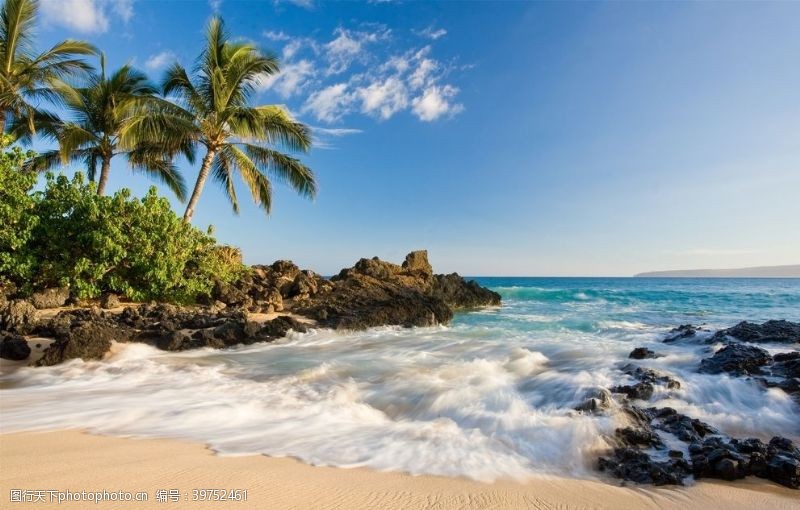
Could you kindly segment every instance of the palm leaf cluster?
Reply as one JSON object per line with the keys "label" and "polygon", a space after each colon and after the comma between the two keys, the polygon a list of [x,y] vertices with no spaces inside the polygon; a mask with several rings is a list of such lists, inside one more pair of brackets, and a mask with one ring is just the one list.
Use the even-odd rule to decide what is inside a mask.
{"label": "palm leaf cluster", "polygon": [[[103,55],[98,72],[79,57],[98,53],[90,44],[67,40],[38,56],[32,48],[33,26],[38,8],[38,0],[5,0],[0,10],[0,53],[3,66],[0,78],[0,119],[4,129],[25,143],[38,136],[58,144],[58,148],[44,152],[29,162],[28,168],[39,171],[72,162],[84,165],[91,180],[98,179],[97,193],[104,194],[114,156],[123,155],[133,170],[163,181],[182,201],[186,196],[186,185],[173,160],[181,155],[192,164],[198,149],[204,156],[183,218],[190,222],[209,175],[221,186],[237,214],[240,208],[234,180],[237,174],[251,193],[254,202],[268,213],[272,208],[272,179],[286,184],[305,197],[313,197],[317,191],[313,172],[291,153],[308,151],[311,145],[310,128],[293,119],[285,108],[274,105],[251,106],[259,79],[279,71],[278,61],[252,44],[231,40],[219,18],[212,19],[208,26],[205,46],[190,73],[177,63],[168,68],[161,88],[151,83],[145,74],[126,64],[107,76]],[[62,119],[39,106],[43,103],[57,106],[66,113]]]}

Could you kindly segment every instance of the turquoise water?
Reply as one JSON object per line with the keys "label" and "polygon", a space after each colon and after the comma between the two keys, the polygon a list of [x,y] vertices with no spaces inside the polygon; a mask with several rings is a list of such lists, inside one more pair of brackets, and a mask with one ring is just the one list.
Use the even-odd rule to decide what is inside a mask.
{"label": "turquoise water", "polygon": [[[736,436],[772,437],[780,434],[800,441],[800,406],[780,389],[766,390],[749,379],[697,373],[698,363],[719,347],[698,342],[661,343],[669,329],[683,323],[704,324],[711,331],[745,320],[800,319],[800,280],[551,278],[478,278],[480,282],[503,294],[503,306],[459,313],[450,326],[408,329],[388,327],[350,333],[317,330],[280,341],[219,351],[210,349],[168,354],[141,344],[117,346],[115,354],[102,362],[75,361],[54,367],[0,373],[2,430],[81,428],[113,435],[175,437],[204,442],[221,455],[260,454],[295,457],[312,464],[467,477],[488,481],[503,478],[523,479],[544,475],[596,478],[596,458],[613,447],[614,429],[629,424],[618,404],[599,416],[574,411],[591,390],[632,382],[621,369],[633,347],[646,346],[664,356],[635,363],[668,373],[681,382],[681,389],[657,388],[650,402],[635,402],[643,406],[669,406]],[[773,353],[789,350],[786,345],[765,345]]]}
{"label": "turquoise water", "polygon": [[503,310],[495,315],[461,315],[458,323],[481,325],[501,321],[506,326],[530,328],[534,316],[547,317],[541,327],[565,328],[586,331],[600,330],[606,321],[625,321],[642,324],[655,328],[669,328],[686,323],[699,324],[706,323],[715,327],[726,327],[742,320],[761,321],[779,318],[800,321],[800,279],[655,278],[549,278],[527,277],[475,277],[478,282],[501,293],[504,305]]}

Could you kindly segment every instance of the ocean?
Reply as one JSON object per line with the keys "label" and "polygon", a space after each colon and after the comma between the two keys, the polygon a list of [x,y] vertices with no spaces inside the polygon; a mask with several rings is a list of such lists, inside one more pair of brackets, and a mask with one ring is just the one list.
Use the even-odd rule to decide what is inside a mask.
{"label": "ocean", "polygon": [[[49,368],[27,368],[0,374],[0,410],[2,431],[79,428],[102,434],[142,437],[173,437],[203,442],[220,455],[260,454],[295,457],[310,464],[465,477],[485,481],[552,475],[597,479],[596,458],[611,447],[608,439],[626,419],[618,407],[596,415],[574,412],[590,390],[632,382],[620,369],[633,348],[645,346],[664,356],[634,363],[669,373],[681,382],[679,390],[658,387],[648,406],[668,406],[732,435],[769,439],[776,434],[800,441],[800,405],[779,389],[765,389],[749,379],[696,373],[697,365],[715,347],[696,342],[661,343],[670,329],[684,323],[705,326],[711,332],[745,320],[787,319],[800,322],[800,279],[511,278],[474,278],[503,295],[503,306],[459,313],[449,326],[407,329],[387,327],[352,333],[315,330],[278,341],[219,351],[207,349],[177,353],[163,352],[142,344],[118,345],[112,358],[101,362],[74,361]],[[771,353],[790,351],[786,345],[765,345]]]}

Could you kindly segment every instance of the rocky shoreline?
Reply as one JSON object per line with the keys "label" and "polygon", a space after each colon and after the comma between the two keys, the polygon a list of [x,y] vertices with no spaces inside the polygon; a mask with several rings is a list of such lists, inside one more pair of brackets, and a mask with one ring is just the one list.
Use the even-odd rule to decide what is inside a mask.
{"label": "rocky shoreline", "polygon": [[[113,342],[142,342],[169,352],[267,342],[314,327],[351,331],[386,325],[414,327],[449,323],[455,310],[501,304],[499,295],[455,274],[435,275],[424,251],[411,252],[400,265],[374,259],[363,259],[329,279],[282,260],[268,266],[253,266],[245,276],[230,284],[217,284],[201,305],[183,306],[162,303],[123,304],[119,296],[107,295],[93,306],[70,306],[69,290],[51,288],[26,299],[0,296],[0,357],[37,366],[54,365],[73,358],[102,359],[110,351]],[[794,489],[800,489],[800,449],[787,437],[774,437],[769,440],[729,437],[703,421],[651,402],[655,394],[677,390],[684,384],[677,375],[643,366],[640,362],[664,355],[654,346],[636,348],[618,366],[622,378],[610,387],[589,390],[575,413],[623,416],[623,424],[606,440],[614,449],[597,459],[597,469],[626,482],[661,485],[684,485],[689,479],[714,478],[732,481],[755,475]],[[775,319],[761,324],[746,322],[716,332],[689,324],[676,327],[662,340],[666,344],[681,343],[706,352],[695,372],[722,377],[748,378],[767,390],[778,388],[800,403],[800,324]],[[31,338],[48,338],[52,341],[35,360],[29,346]]]}
{"label": "rocky shoreline", "polygon": [[[359,330],[377,326],[397,325],[406,327],[445,324],[452,319],[454,310],[501,304],[499,295],[455,274],[435,275],[429,263],[426,251],[416,251],[407,255],[401,266],[374,258],[361,260],[329,280],[309,270],[302,270],[290,261],[278,261],[269,266],[255,265],[238,280],[230,284],[216,283],[210,295],[201,297],[202,305],[184,306],[162,303],[122,305],[119,296],[105,294],[98,303],[76,303],[71,299],[69,289],[47,289],[24,299],[0,294],[0,357],[21,362],[32,355],[27,339],[32,337],[54,340],[44,350],[41,357],[30,362],[34,366],[54,365],[73,358],[88,360],[102,359],[111,348],[112,342],[143,342],[163,350],[176,351],[206,347],[217,348],[271,341],[284,337],[290,331],[305,332],[310,325],[341,330]],[[44,312],[50,309],[59,309],[66,305],[74,305],[48,317]]]}
{"label": "rocky shoreline", "polygon": [[[683,485],[687,479],[715,478],[731,481],[751,476],[768,479],[790,488],[800,489],[800,449],[788,438],[775,436],[767,444],[757,438],[736,438],[725,435],[708,424],[680,413],[669,407],[646,407],[658,385],[670,389],[679,389],[682,383],[669,374],[638,366],[631,362],[623,364],[620,370],[632,378],[635,383],[594,390],[576,410],[581,412],[602,413],[614,406],[619,406],[628,418],[629,426],[618,428],[609,442],[616,446],[611,454],[599,458],[598,469],[617,478],[638,483],[661,485]],[[748,378],[767,388],[779,388],[800,402],[800,324],[778,319],[760,324],[742,322],[730,328],[713,333],[690,325],[682,325],[672,330],[663,342],[693,342],[699,345],[723,345],[715,352],[709,346],[709,356],[701,360],[696,372]],[[659,357],[658,353],[640,346],[632,351],[628,357],[635,360]],[[756,343],[784,344],[787,351],[772,355]]]}

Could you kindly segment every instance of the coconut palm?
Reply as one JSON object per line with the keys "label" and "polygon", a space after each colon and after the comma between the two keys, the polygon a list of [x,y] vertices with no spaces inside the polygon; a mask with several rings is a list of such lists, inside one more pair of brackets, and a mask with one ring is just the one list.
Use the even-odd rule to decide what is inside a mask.
{"label": "coconut palm", "polygon": [[9,118],[26,119],[25,126],[30,133],[34,133],[38,119],[53,120],[53,116],[40,108],[43,101],[59,103],[65,94],[70,94],[69,79],[87,72],[91,67],[76,56],[96,53],[95,48],[88,43],[74,40],[64,40],[43,53],[37,53],[33,47],[33,29],[39,5],[37,0],[5,0],[0,8],[0,129],[4,132]]}
{"label": "coconut palm", "polygon": [[185,183],[171,159],[182,150],[193,161],[192,147],[170,141],[170,124],[172,104],[158,97],[158,87],[150,82],[144,74],[128,65],[123,66],[109,76],[106,76],[104,59],[101,55],[101,70],[89,76],[86,86],[75,89],[75,93],[64,97],[64,106],[71,119],[40,123],[39,131],[44,136],[58,142],[59,149],[44,152],[29,162],[28,168],[39,172],[71,161],[85,164],[89,178],[94,181],[99,167],[98,195],[103,195],[109,178],[112,157],[125,154],[133,170],[144,172],[166,184],[182,201],[185,197]]}
{"label": "coconut palm", "polygon": [[311,144],[310,130],[304,125],[294,120],[284,108],[273,105],[250,106],[250,100],[260,78],[279,72],[276,58],[262,53],[251,43],[230,41],[220,18],[213,18],[208,25],[206,47],[199,57],[191,77],[183,67],[176,63],[167,70],[163,85],[164,95],[173,97],[182,109],[184,136],[199,148],[205,147],[205,152],[196,182],[184,215],[184,222],[190,222],[207,179],[210,174],[225,190],[235,212],[239,209],[233,178],[237,172],[249,189],[256,204],[267,212],[271,210],[271,188],[270,177],[287,183],[303,196],[313,197],[317,191],[313,172],[298,160],[280,151],[307,151]]}

